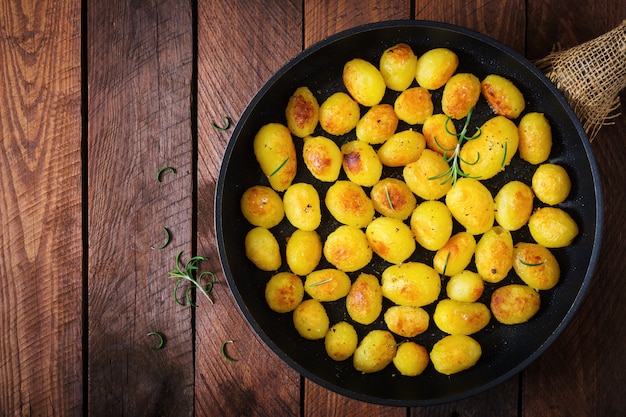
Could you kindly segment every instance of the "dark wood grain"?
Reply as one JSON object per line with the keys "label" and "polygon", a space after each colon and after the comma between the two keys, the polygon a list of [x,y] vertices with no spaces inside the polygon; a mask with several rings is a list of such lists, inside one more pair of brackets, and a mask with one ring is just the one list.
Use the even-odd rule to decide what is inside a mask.
{"label": "dark wood grain", "polygon": [[[167,278],[178,252],[183,251],[183,263],[191,256],[193,187],[191,114],[192,44],[192,11],[190,1],[166,2],[91,1],[88,5],[88,173],[88,216],[89,252],[88,299],[89,363],[88,410],[91,416],[134,415],[193,416],[194,357],[191,308],[178,306],[172,295],[174,282]],[[156,341],[146,335],[153,330],[162,333],[166,340],[165,349],[151,350]],[[150,250],[164,241],[163,226],[172,232],[172,242],[163,250]],[[164,166],[174,167],[177,173],[167,173],[160,184],[155,175]]]}
{"label": "dark wood grain", "polygon": [[0,287],[0,416],[23,415],[54,416],[61,409],[66,416],[79,416],[82,411],[82,322],[81,163],[81,117],[80,2],[41,1],[35,6],[29,2],[3,2],[0,6]]}

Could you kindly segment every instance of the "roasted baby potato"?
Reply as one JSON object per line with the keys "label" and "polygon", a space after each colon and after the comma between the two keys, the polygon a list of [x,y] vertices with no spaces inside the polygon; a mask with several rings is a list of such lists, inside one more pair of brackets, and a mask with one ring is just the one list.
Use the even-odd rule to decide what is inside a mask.
{"label": "roasted baby potato", "polygon": [[540,298],[539,293],[526,285],[516,284],[510,284],[498,288],[492,293],[490,307],[493,316],[501,323],[509,325],[522,323],[526,322],[536,314],[540,307]]}
{"label": "roasted baby potato", "polygon": [[458,143],[458,139],[455,125],[449,118],[447,115],[439,113],[432,115],[425,120],[422,129],[422,135],[423,133],[428,148],[438,153],[446,156],[451,154]]}
{"label": "roasted baby potato", "polygon": [[400,43],[386,49],[381,56],[379,64],[379,68],[387,87],[395,91],[402,91],[407,89],[412,83],[416,73],[417,63],[417,58],[410,46],[405,43]]}
{"label": "roasted baby potato", "polygon": [[303,276],[308,274],[316,268],[321,259],[322,253],[322,245],[321,238],[315,230],[308,231],[296,229],[287,240],[285,254],[286,261],[291,271],[298,275]]}
{"label": "roasted baby potato", "polygon": [[255,137],[253,143],[254,153],[262,171],[267,177],[271,187],[277,191],[284,191],[290,186],[295,176],[297,168],[297,161],[295,147],[290,131],[286,126],[278,123],[269,123],[260,128]]}
{"label": "roasted baby potato", "polygon": [[330,327],[325,337],[325,350],[330,358],[336,361],[342,361],[347,359],[352,356],[358,345],[358,336],[356,331],[350,323],[343,321],[341,321]]}
{"label": "roasted baby potato", "polygon": [[422,307],[404,306],[391,306],[384,312],[384,320],[389,330],[398,335],[405,337],[413,337],[425,332],[428,328],[430,319],[428,314]]}
{"label": "roasted baby potato", "polygon": [[476,105],[481,93],[481,85],[480,81],[475,75],[468,73],[457,73],[450,78],[446,83],[443,91],[441,104],[443,112],[447,115],[455,119],[461,119],[467,116],[472,108]]}
{"label": "roasted baby potato", "polygon": [[393,108],[399,119],[411,125],[423,124],[425,120],[433,114],[434,108],[431,95],[427,89],[420,87],[413,87],[405,90],[399,94],[394,103]]}
{"label": "roasted baby potato", "polygon": [[344,272],[336,269],[329,268],[314,271],[307,275],[304,285],[305,292],[318,301],[323,302],[328,302],[335,301],[346,296],[351,288],[351,281],[348,275]]}
{"label": "roasted baby potato", "polygon": [[552,205],[556,205],[561,203],[566,200],[571,190],[571,180],[565,168],[559,165],[550,163],[539,165],[532,177],[532,189],[536,197],[545,204]]}
{"label": "roasted baby potato", "polygon": [[432,267],[420,262],[408,262],[400,264],[394,265],[388,267],[383,271],[381,279],[382,295],[398,305],[421,307],[432,303],[437,300],[441,289],[441,280],[439,275]]}
{"label": "roasted baby potato", "polygon": [[382,75],[378,68],[366,60],[359,58],[355,58],[345,63],[342,76],[343,82],[350,95],[361,105],[369,107],[379,104],[385,93],[386,89],[386,85]]}
{"label": "roasted baby potato", "polygon": [[495,219],[495,204],[491,193],[487,187],[477,180],[472,178],[459,178],[454,186],[446,195],[446,203],[453,217],[470,233],[476,235],[484,233],[492,227]]}
{"label": "roasted baby potato", "polygon": [[449,169],[449,165],[445,161],[441,155],[429,149],[424,149],[419,159],[405,166],[403,170],[403,178],[411,190],[419,197],[425,200],[436,200],[444,196],[451,189],[452,185],[450,181],[446,181],[440,178],[434,178],[443,174]]}
{"label": "roasted baby potato", "polygon": [[539,164],[544,162],[549,158],[552,147],[552,133],[550,123],[543,113],[531,112],[524,115],[520,121],[518,126],[519,138],[519,154],[522,159],[532,164]]}
{"label": "roasted baby potato", "polygon": [[382,174],[382,164],[379,159],[377,154],[373,147],[367,143],[361,140],[354,140],[341,145],[341,150],[343,157],[342,166],[349,180],[361,186],[370,187],[378,182]]}
{"label": "roasted baby potato", "polygon": [[457,69],[459,62],[457,55],[452,51],[446,48],[434,48],[424,53],[418,58],[415,76],[417,83],[424,88],[431,90],[435,90],[445,85]]}
{"label": "roasted baby potato", "polygon": [[449,298],[454,300],[466,302],[475,302],[481,297],[484,291],[484,282],[482,278],[478,273],[464,269],[461,273],[451,276],[446,286],[446,293]]}
{"label": "roasted baby potato", "polygon": [[304,139],[303,149],[302,154],[305,165],[315,178],[323,182],[333,182],[337,180],[341,170],[343,159],[340,148],[335,142],[328,138],[321,136],[309,136]]}
{"label": "roasted baby potato", "polygon": [[556,207],[543,207],[537,209],[531,216],[528,222],[528,225],[531,235],[536,242],[548,248],[558,248],[570,245],[579,232],[578,226],[574,219],[564,210]]}
{"label": "roasted baby potato", "polygon": [[437,342],[433,347],[430,353],[430,358],[433,365],[438,372],[447,375],[455,374],[470,368],[476,364],[482,355],[482,350],[480,344],[475,340],[469,336],[463,335],[449,335]]}
{"label": "roasted baby potato", "polygon": [[323,339],[325,336],[329,328],[329,318],[323,305],[318,301],[314,299],[308,299],[301,302],[293,311],[293,322],[296,329],[301,336],[306,339],[313,340]]}
{"label": "roasted baby potato", "polygon": [[346,298],[346,310],[351,319],[358,323],[366,325],[373,323],[380,315],[382,311],[382,290],[378,278],[373,275],[365,273],[361,273],[353,283]]}
{"label": "roasted baby potato", "polygon": [[494,199],[494,211],[495,221],[506,230],[513,231],[518,230],[527,223],[533,210],[534,194],[531,188],[520,181],[514,180],[507,183],[499,190]]}
{"label": "roasted baby potato", "polygon": [[363,230],[354,226],[345,225],[341,225],[327,236],[323,246],[323,252],[327,261],[340,270],[347,272],[351,272],[356,271],[364,267],[371,261],[373,253],[370,247],[366,236]]}
{"label": "roasted baby potato", "polygon": [[358,103],[349,95],[343,92],[335,92],[320,105],[319,116],[319,122],[324,131],[332,135],[338,136],[346,134],[355,128],[360,118],[360,108]]}
{"label": "roasted baby potato", "polygon": [[413,212],[416,206],[417,201],[410,189],[403,181],[392,177],[388,177],[381,180],[373,186],[370,193],[370,197],[376,211],[384,216],[403,220],[407,219]]}
{"label": "roasted baby potato", "polygon": [[399,219],[381,216],[374,219],[367,227],[365,232],[369,245],[375,253],[383,259],[390,263],[398,264],[408,259],[413,253],[416,247],[416,243],[409,226]]}
{"label": "roasted baby potato", "polygon": [[287,126],[293,135],[302,138],[311,135],[314,131],[319,121],[319,103],[308,87],[304,86],[297,88],[293,94],[289,99],[285,113]]}
{"label": "roasted baby potato", "polygon": [[242,196],[240,203],[242,213],[248,222],[254,226],[260,226],[269,229],[279,224],[284,217],[284,208],[282,199],[274,189],[261,185],[256,185],[247,189]]}
{"label": "roasted baby potato", "polygon": [[476,247],[476,241],[473,235],[467,232],[458,232],[449,239],[436,253],[433,259],[433,267],[437,273],[448,276],[453,276],[458,274],[465,270],[474,255]]}
{"label": "roasted baby potato", "polygon": [[343,180],[339,180],[330,186],[326,193],[325,200],[326,206],[333,217],[341,223],[360,228],[366,227],[373,219],[375,212],[373,204],[361,186],[351,181]]}
{"label": "roasted baby potato", "polygon": [[370,144],[382,144],[396,132],[399,120],[393,108],[390,104],[379,104],[370,108],[359,121],[356,126],[356,137],[361,140]]}
{"label": "roasted baby potato", "polygon": [[295,227],[302,230],[309,231],[317,229],[321,222],[321,216],[320,199],[317,191],[314,186],[308,183],[297,183],[292,185],[284,192],[283,200],[285,211],[285,215],[291,224]]}
{"label": "roasted baby potato", "polygon": [[438,302],[433,315],[433,320],[438,328],[446,333],[456,335],[470,335],[476,333],[485,327],[490,322],[491,314],[487,306],[479,302],[467,302],[450,299],[443,299]]}
{"label": "roasted baby potato", "polygon": [[495,283],[502,281],[507,275],[513,266],[513,241],[511,233],[500,226],[495,226],[482,235],[476,246],[475,255],[475,263],[477,271],[486,282]]}
{"label": "roasted baby potato", "polygon": [[528,286],[536,290],[547,290],[552,288],[558,283],[560,276],[560,266],[555,256],[547,248],[535,243],[530,243],[520,242],[515,246],[513,254],[514,261],[513,266],[516,273]]}
{"label": "roasted baby potato", "polygon": [[407,341],[400,344],[397,348],[396,354],[393,359],[394,366],[403,376],[416,376],[421,374],[426,368],[429,362],[429,356],[427,351],[423,346],[411,341]]}
{"label": "roasted baby potato", "polygon": [[365,373],[370,373],[377,372],[383,369],[391,363],[396,353],[396,342],[393,336],[389,331],[383,330],[371,330],[361,341],[358,346],[353,355],[353,365],[356,370]]}
{"label": "roasted baby potato", "polygon": [[272,232],[265,228],[261,227],[255,227],[246,234],[245,241],[245,253],[247,258],[258,268],[265,271],[275,271],[281,266],[282,260],[278,243]]}
{"label": "roasted baby potato", "polygon": [[453,225],[452,217],[448,208],[442,201],[435,200],[421,202],[411,214],[410,223],[410,227],[417,242],[424,248],[431,251],[436,251],[443,247],[451,236]]}
{"label": "roasted baby potato", "polygon": [[267,303],[271,310],[280,313],[284,313],[292,311],[299,305],[303,298],[304,294],[302,279],[292,272],[279,272],[271,277],[267,283],[265,289],[265,298]]}
{"label": "roasted baby potato", "polygon": [[380,147],[377,152],[379,159],[383,165],[393,167],[401,167],[418,160],[425,148],[425,141],[424,137],[421,133],[409,129],[395,133],[384,143]]}
{"label": "roasted baby potato", "polygon": [[512,119],[516,119],[522,112],[525,108],[525,100],[523,95],[519,89],[508,79],[496,74],[490,74],[485,77],[481,83],[481,87],[482,93],[491,108],[497,114]]}

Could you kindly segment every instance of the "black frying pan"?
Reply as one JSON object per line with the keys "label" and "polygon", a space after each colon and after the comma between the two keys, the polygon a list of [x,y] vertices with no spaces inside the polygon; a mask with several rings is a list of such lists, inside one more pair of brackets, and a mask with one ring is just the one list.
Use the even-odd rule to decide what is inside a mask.
{"label": "black frying pan", "polygon": [[[466,29],[445,24],[421,21],[394,21],[367,25],[343,32],[326,39],[299,54],[275,74],[254,97],[238,121],[224,155],[216,191],[215,220],[218,249],[225,276],[241,311],[265,343],[289,365],[306,377],[327,388],[355,399],[394,406],[423,406],[458,400],[488,389],[510,378],[535,360],[558,336],[569,322],[579,305],[592,277],[598,257],[602,225],[602,198],[598,170],[587,138],[577,118],[561,94],[530,62],[510,49],[489,38]],[[512,326],[500,325],[493,319],[487,327],[473,336],[482,345],[483,355],[475,367],[450,377],[438,374],[431,365],[419,377],[403,377],[390,365],[381,372],[364,375],[354,370],[351,360],[336,362],[327,357],[322,341],[309,341],[300,337],[293,327],[291,314],[277,314],[268,308],[264,299],[264,285],[273,273],[259,271],[245,258],[244,237],[251,227],[242,216],[239,204],[242,193],[252,185],[269,183],[258,167],[252,149],[253,137],[261,126],[270,122],[285,123],[284,110],[290,95],[301,85],[308,86],[320,102],[337,90],[345,91],[341,79],[343,65],[350,58],[361,57],[377,65],[384,49],[400,42],[409,43],[417,55],[436,47],[449,47],[459,56],[460,64],[457,72],[471,72],[481,79],[491,72],[510,79],[520,88],[527,101],[526,112],[537,111],[545,113],[552,127],[554,144],[549,162],[561,164],[568,170],[573,182],[570,198],[560,206],[570,213],[580,227],[580,234],[570,247],[553,251],[562,267],[561,281],[553,290],[541,292],[542,308],[528,323]],[[518,179],[529,184],[535,168],[516,157],[506,171],[485,183],[494,193],[507,181]],[[344,300],[325,304],[332,323],[348,318]],[[428,349],[443,336],[432,322],[427,332],[413,339]],[[296,180],[316,184],[322,201],[328,185],[315,181],[300,159]],[[472,118],[472,124],[477,126],[494,115],[482,99]],[[294,230],[286,220],[272,230],[281,244]],[[419,246],[411,259],[432,265],[432,254]],[[381,318],[370,326],[355,325],[360,338],[371,328],[386,328]],[[388,264],[378,258],[365,270],[379,275]],[[323,239],[337,224],[328,219],[318,230]],[[525,227],[514,234],[514,241],[532,241]],[[487,305],[495,285],[487,285],[481,301]],[[441,91],[434,91],[435,112],[440,112]],[[512,273],[501,284],[521,281]],[[391,103],[397,93],[389,91],[384,100]],[[355,138],[353,133],[336,140],[341,143]],[[384,175],[399,176],[398,171],[387,169]],[[301,140],[295,138],[297,150],[301,150]],[[424,308],[432,314],[432,305]]]}

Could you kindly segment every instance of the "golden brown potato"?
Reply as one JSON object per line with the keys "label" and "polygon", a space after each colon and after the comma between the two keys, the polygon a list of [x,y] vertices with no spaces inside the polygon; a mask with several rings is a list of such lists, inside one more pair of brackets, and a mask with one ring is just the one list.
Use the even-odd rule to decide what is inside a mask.
{"label": "golden brown potato", "polygon": [[422,129],[422,135],[423,133],[428,148],[440,154],[447,156],[451,154],[458,143],[458,139],[455,125],[454,124],[447,115],[439,113],[440,114],[434,114],[425,120]]}
{"label": "golden brown potato", "polygon": [[438,372],[447,375],[455,374],[470,368],[476,364],[482,355],[482,350],[480,344],[475,340],[469,336],[463,335],[449,335],[437,342],[433,347],[430,353],[430,358],[433,365]]}
{"label": "golden brown potato", "polygon": [[393,359],[393,363],[400,373],[405,376],[416,376],[421,374],[426,368],[429,362],[429,356],[427,351],[423,346],[411,341],[407,341],[400,344],[397,348],[397,352]]}
{"label": "golden brown potato", "polygon": [[545,162],[549,157],[552,147],[552,132],[549,122],[543,113],[531,112],[523,116],[518,125],[519,139],[519,154],[522,159],[532,164],[539,164]]}
{"label": "golden brown potato", "polygon": [[359,185],[366,187],[370,187],[378,182],[382,174],[382,165],[374,148],[366,142],[359,140],[354,140],[341,145],[341,150],[343,157],[342,166],[349,180]]}
{"label": "golden brown potato", "polygon": [[314,177],[319,180],[325,182],[333,182],[337,180],[342,166],[343,157],[339,147],[335,142],[328,138],[321,136],[312,137],[311,136],[304,138],[304,142],[302,154],[305,165]]}
{"label": "golden brown potato", "polygon": [[556,205],[566,200],[571,190],[571,180],[565,168],[559,165],[550,163],[539,165],[532,177],[532,189],[536,197],[545,204],[552,205]]}
{"label": "golden brown potato", "polygon": [[453,217],[470,233],[476,235],[484,233],[492,227],[495,219],[495,206],[493,198],[490,191],[478,180],[470,178],[459,178],[456,183],[446,195],[446,203]]}
{"label": "golden brown potato", "polygon": [[484,282],[482,278],[478,273],[469,270],[465,270],[460,273],[455,275],[450,278],[446,286],[446,293],[449,298],[454,300],[466,302],[475,302],[481,297],[484,291]]}
{"label": "golden brown potato", "polygon": [[379,159],[383,165],[393,167],[401,167],[418,160],[425,148],[425,140],[422,134],[416,131],[410,130],[405,130],[396,133],[389,138],[385,143],[381,145],[377,152]]}
{"label": "golden brown potato", "polygon": [[359,121],[356,126],[356,137],[360,140],[364,141],[370,144],[382,144],[395,133],[398,125],[398,117],[390,104],[379,104],[370,108]]}
{"label": "golden brown potato", "polygon": [[441,289],[441,280],[439,275],[432,267],[420,262],[408,262],[390,266],[383,271],[381,279],[382,295],[398,305],[421,307],[432,303],[437,300]]}
{"label": "golden brown potato", "polygon": [[527,223],[532,212],[534,200],[534,194],[531,188],[520,181],[514,180],[507,183],[499,190],[494,199],[494,214],[496,222],[505,229],[512,231],[518,230]]}
{"label": "golden brown potato", "polygon": [[308,87],[303,86],[297,88],[293,94],[289,99],[286,109],[285,114],[287,122],[287,126],[293,135],[303,138],[313,133],[319,121],[319,103]]}
{"label": "golden brown potato", "polygon": [[328,302],[335,301],[346,296],[351,288],[351,281],[348,275],[344,272],[336,269],[329,268],[314,271],[307,275],[304,285],[304,290],[314,299],[321,302]]}
{"label": "golden brown potato", "polygon": [[513,266],[513,242],[511,233],[500,226],[495,226],[484,233],[476,245],[475,256],[475,263],[477,271],[486,282],[495,283],[502,281],[507,275]]}
{"label": "golden brown potato", "polygon": [[269,123],[260,128],[255,137],[253,143],[254,153],[263,173],[267,176],[271,187],[277,191],[284,191],[290,186],[295,176],[297,169],[297,161],[295,147],[290,131],[286,126],[278,123]]}
{"label": "golden brown potato", "polygon": [[428,329],[429,321],[429,316],[427,312],[420,307],[406,306],[392,306],[388,308],[384,314],[384,320],[389,330],[398,335],[405,337],[414,337],[424,332]]}
{"label": "golden brown potato", "polygon": [[260,185],[256,185],[247,189],[242,196],[240,203],[242,213],[248,222],[255,226],[260,226],[269,229],[279,224],[284,217],[284,208],[282,199],[272,188]]}
{"label": "golden brown potato", "polygon": [[420,87],[412,87],[401,92],[395,101],[393,107],[398,119],[403,121],[411,125],[419,124],[423,124],[425,120],[433,114],[434,108],[431,95],[427,89]]}
{"label": "golden brown potato", "polygon": [[325,350],[330,358],[336,361],[342,361],[347,359],[352,356],[358,344],[358,336],[355,329],[349,322],[342,321],[335,324],[330,328],[325,337]]}
{"label": "golden brown potato", "polygon": [[421,202],[411,214],[410,222],[410,226],[416,240],[422,247],[428,250],[436,251],[444,246],[451,236],[453,225],[452,217],[448,208],[442,201],[435,200]]}
{"label": "golden brown potato", "polygon": [[370,197],[374,206],[375,210],[384,216],[397,219],[404,220],[408,218],[416,207],[417,202],[414,195],[406,184],[401,180],[389,177],[381,180],[373,186],[370,193]]}
{"label": "golden brown potato", "polygon": [[355,369],[363,373],[371,373],[380,371],[391,363],[396,353],[396,342],[393,336],[389,331],[383,330],[371,330],[361,341],[358,346],[353,355],[353,364]]}
{"label": "golden brown potato", "polygon": [[496,74],[490,74],[484,78],[481,84],[482,93],[491,108],[497,114],[512,119],[516,119],[521,114],[525,107],[525,100],[523,95],[519,89],[508,79]]}
{"label": "golden brown potato", "polygon": [[461,273],[469,264],[475,252],[476,246],[476,241],[473,235],[467,232],[458,232],[449,239],[436,253],[433,259],[433,267],[437,273],[448,276],[453,276]]}
{"label": "golden brown potato", "polygon": [[487,306],[479,302],[466,302],[449,299],[443,299],[438,302],[433,315],[433,320],[439,329],[446,333],[456,335],[471,335],[483,329],[490,322],[491,314]]}
{"label": "golden brown potato", "polygon": [[366,227],[373,219],[375,212],[372,202],[360,185],[344,180],[339,180],[329,187],[326,193],[325,200],[326,206],[333,217],[341,223],[360,228]]}
{"label": "golden brown potato", "polygon": [[287,240],[285,254],[286,261],[291,271],[298,275],[303,276],[308,274],[316,268],[321,259],[322,253],[322,244],[320,236],[314,231],[308,231],[296,229]]}
{"label": "golden brown potato", "polygon": [[376,254],[388,262],[398,264],[408,259],[414,253],[416,246],[416,242],[409,227],[401,220],[388,217],[382,216],[373,220],[367,227],[365,232],[369,245]]}
{"label": "golden brown potato", "polygon": [[570,245],[579,232],[578,225],[570,215],[562,209],[554,207],[544,207],[536,210],[531,216],[529,220],[528,225],[531,235],[536,242],[548,248],[558,248]]}
{"label": "golden brown potato", "polygon": [[360,118],[360,108],[358,103],[347,94],[343,92],[336,92],[329,97],[320,105],[319,116],[319,121],[322,128],[329,134],[337,136],[343,135],[355,128]]}
{"label": "golden brown potato", "polygon": [[530,287],[536,290],[547,290],[552,288],[558,283],[560,276],[560,267],[557,260],[550,250],[536,243],[528,243],[520,242],[515,247],[513,255],[514,259],[513,267],[517,275]]}
{"label": "golden brown potato", "polygon": [[540,307],[540,297],[538,293],[527,285],[511,284],[497,288],[492,294],[490,305],[491,311],[496,319],[501,323],[509,325],[522,323],[526,322],[536,314]]}
{"label": "golden brown potato", "polygon": [[325,336],[329,328],[329,318],[323,305],[318,301],[314,299],[308,299],[303,301],[297,306],[293,312],[293,322],[296,329],[301,336],[306,339],[313,340],[323,339]]}
{"label": "golden brown potato", "polygon": [[373,253],[363,230],[354,226],[342,225],[329,234],[326,239],[323,246],[323,252],[327,261],[340,270],[347,272],[352,272],[363,268],[371,261]]}
{"label": "golden brown potato", "polygon": [[353,283],[346,298],[346,310],[351,319],[358,323],[366,325],[373,323],[380,315],[382,311],[382,290],[378,278],[373,275],[365,273],[361,273]]}
{"label": "golden brown potato", "polygon": [[457,69],[459,62],[457,55],[452,51],[446,48],[434,48],[424,53],[418,58],[415,78],[419,85],[429,90],[435,90],[445,85]]}
{"label": "golden brown potato", "polygon": [[261,227],[255,227],[246,234],[245,241],[245,249],[246,257],[258,268],[265,271],[275,271],[281,266],[282,260],[278,243],[272,232],[265,228]]}
{"label": "golden brown potato", "polygon": [[321,216],[320,199],[316,189],[313,185],[306,183],[297,183],[292,185],[284,192],[283,200],[286,217],[293,226],[301,230],[310,231],[317,229],[321,222]]}
{"label": "golden brown potato", "polygon": [[445,173],[449,169],[449,165],[445,161],[441,155],[429,149],[425,149],[418,160],[405,166],[403,170],[403,176],[405,181],[411,190],[419,197],[425,200],[436,200],[444,196],[451,189],[452,185],[450,181],[445,182],[444,180],[435,177]]}
{"label": "golden brown potato", "polygon": [[417,58],[410,46],[405,43],[400,43],[386,49],[381,56],[379,64],[379,68],[387,87],[396,91],[402,91],[408,88],[411,84],[416,74]]}
{"label": "golden brown potato", "polygon": [[370,107],[380,103],[385,93],[386,85],[382,75],[378,69],[372,63],[360,58],[355,58],[345,63],[342,76],[343,82],[350,95],[360,104],[364,106]]}
{"label": "golden brown potato", "polygon": [[452,76],[445,85],[442,96],[442,109],[445,114],[455,119],[461,119],[467,116],[472,108],[477,104],[481,91],[481,86],[480,81],[475,75],[467,73],[459,73]]}
{"label": "golden brown potato", "polygon": [[267,303],[271,310],[280,313],[292,312],[299,304],[303,300],[304,292],[302,281],[296,274],[289,272],[279,272],[271,277],[267,283],[265,289],[265,298]]}

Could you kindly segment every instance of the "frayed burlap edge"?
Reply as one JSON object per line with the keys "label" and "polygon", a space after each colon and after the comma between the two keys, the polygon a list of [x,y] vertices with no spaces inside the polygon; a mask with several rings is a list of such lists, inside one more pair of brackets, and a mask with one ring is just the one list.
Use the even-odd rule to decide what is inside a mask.
{"label": "frayed burlap edge", "polygon": [[620,105],[619,93],[626,87],[626,19],[619,26],[603,35],[582,44],[563,51],[558,45],[548,56],[534,63],[564,95],[580,120],[591,142],[602,126],[612,124],[612,120],[620,115],[619,109]]}

